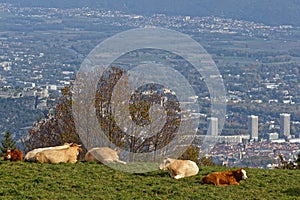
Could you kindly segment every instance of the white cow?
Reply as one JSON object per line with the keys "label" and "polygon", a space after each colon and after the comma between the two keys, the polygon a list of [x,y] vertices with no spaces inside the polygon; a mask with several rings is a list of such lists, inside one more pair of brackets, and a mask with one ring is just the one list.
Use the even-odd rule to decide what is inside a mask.
{"label": "white cow", "polygon": [[190,160],[180,160],[168,158],[165,158],[163,162],[163,163],[160,164],[159,168],[162,170],[168,170],[171,176],[172,177],[176,179],[197,175],[199,171],[199,169],[196,163]]}
{"label": "white cow", "polygon": [[34,149],[28,152],[27,153],[25,156],[25,161],[35,162],[36,160],[36,154],[45,150],[56,149],[64,149],[68,148],[73,144],[71,143],[65,143],[64,145],[51,147],[47,147]]}
{"label": "white cow", "polygon": [[77,162],[77,158],[78,154],[83,150],[79,147],[82,145],[73,144],[69,147],[64,149],[50,149],[42,151],[37,153],[35,157],[36,157],[36,161],[40,163],[67,163],[67,162],[71,163],[75,163]]}
{"label": "white cow", "polygon": [[108,163],[117,162],[122,164],[126,164],[126,162],[120,160],[118,155],[119,153],[119,152],[108,147],[96,147],[91,149],[86,153],[85,157],[85,161],[90,162],[94,161],[95,162]]}

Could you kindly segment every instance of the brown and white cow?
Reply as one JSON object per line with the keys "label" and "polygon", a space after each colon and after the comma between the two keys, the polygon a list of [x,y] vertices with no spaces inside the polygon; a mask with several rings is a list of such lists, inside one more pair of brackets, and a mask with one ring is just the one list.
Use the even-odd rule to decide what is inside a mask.
{"label": "brown and white cow", "polygon": [[160,164],[159,168],[162,170],[168,170],[170,174],[170,176],[176,179],[193,176],[198,174],[199,170],[198,166],[197,165],[194,161],[188,160],[180,160],[168,158],[165,158],[163,162],[163,163]]}
{"label": "brown and white cow", "polygon": [[65,143],[64,145],[51,147],[47,147],[34,149],[26,153],[24,160],[26,161],[35,162],[36,160],[36,154],[45,150],[56,149],[65,149],[71,146],[73,144],[71,143]]}
{"label": "brown and white cow", "polygon": [[242,169],[235,170],[231,170],[223,172],[214,172],[203,177],[201,181],[204,184],[211,184],[220,186],[235,185],[240,185],[240,181],[243,180],[245,180],[249,177],[247,177],[245,169],[241,168]]}
{"label": "brown and white cow", "polygon": [[23,159],[23,155],[21,150],[15,149],[13,150],[7,149],[6,155],[4,156],[4,160],[17,161],[22,161]]}
{"label": "brown and white cow", "polygon": [[123,164],[126,164],[126,162],[120,160],[118,155],[119,153],[119,151],[114,150],[108,147],[96,147],[91,149],[86,153],[85,157],[85,161],[89,162],[93,162],[110,163],[115,162]]}
{"label": "brown and white cow", "polygon": [[62,149],[50,149],[42,151],[37,153],[35,157],[36,157],[36,161],[40,163],[67,163],[67,162],[71,163],[75,163],[77,162],[77,158],[78,154],[83,150],[79,147],[82,145],[72,144],[70,147]]}

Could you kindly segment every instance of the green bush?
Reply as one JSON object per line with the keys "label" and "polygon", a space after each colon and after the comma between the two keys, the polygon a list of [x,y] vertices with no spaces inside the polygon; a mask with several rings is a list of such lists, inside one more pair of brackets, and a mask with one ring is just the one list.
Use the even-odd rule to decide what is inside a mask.
{"label": "green bush", "polygon": [[200,158],[200,165],[205,166],[216,166],[215,163],[214,163],[212,158],[211,157],[207,157],[203,156]]}
{"label": "green bush", "polygon": [[1,148],[0,146],[1,151],[1,153],[0,151],[1,156],[5,155],[8,149],[14,150],[16,147],[16,143],[11,137],[11,135],[9,131],[7,131],[4,138],[1,142]]}
{"label": "green bush", "polygon": [[199,154],[200,148],[192,145],[190,146],[189,146],[185,152],[184,152],[180,158],[181,159],[187,160],[191,160],[195,162],[198,166],[200,164],[199,159]]}

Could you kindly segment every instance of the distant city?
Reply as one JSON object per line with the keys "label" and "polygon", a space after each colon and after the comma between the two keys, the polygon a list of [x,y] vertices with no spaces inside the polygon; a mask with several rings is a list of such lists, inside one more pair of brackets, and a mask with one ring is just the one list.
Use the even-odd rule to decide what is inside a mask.
{"label": "distant city", "polygon": [[[259,138],[258,127],[258,116],[252,115],[248,116],[248,135],[239,135],[223,136],[219,135],[218,124],[218,118],[209,118],[209,120],[211,127],[206,135],[197,136],[200,141],[207,137],[211,140],[215,140],[217,144],[216,144],[208,155],[215,159],[218,164],[229,166],[239,166],[257,167],[272,168],[277,167],[281,164],[279,159],[279,155],[283,156],[286,160],[291,161],[295,160],[300,152],[300,138],[295,138],[295,135],[291,135],[290,130],[290,114],[284,113],[280,113],[280,129],[276,132],[269,132],[269,139]],[[248,163],[242,161],[244,159],[249,159]],[[274,124],[270,124],[270,129],[273,129]],[[257,160],[252,160],[250,159],[256,157]]]}
{"label": "distant city", "polygon": [[[219,164],[231,166],[272,167],[278,163],[278,156],[283,155],[286,160],[293,160],[300,150],[300,27],[285,24],[274,26],[247,21],[211,16],[201,17],[186,15],[170,15],[157,13],[152,15],[130,14],[121,11],[90,8],[60,8],[18,7],[11,4],[0,3],[0,91],[0,131],[2,136],[7,131],[11,132],[20,145],[34,122],[46,117],[49,111],[53,109],[61,96],[61,89],[71,84],[83,60],[96,45],[105,39],[122,31],[134,28],[162,27],[178,31],[187,34],[202,45],[212,57],[221,73],[227,93],[227,109],[225,125],[221,132],[219,128],[218,119],[210,116],[210,107],[211,97],[201,78],[193,83],[197,96],[194,100],[199,102],[201,112],[192,114],[200,117],[199,133],[195,141],[196,145],[205,135],[217,141],[210,154]],[[173,60],[169,57],[165,56],[166,59]]]}

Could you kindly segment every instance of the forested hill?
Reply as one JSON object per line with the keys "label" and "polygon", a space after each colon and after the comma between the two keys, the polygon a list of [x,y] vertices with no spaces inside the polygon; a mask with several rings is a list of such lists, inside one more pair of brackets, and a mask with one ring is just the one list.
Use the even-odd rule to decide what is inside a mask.
{"label": "forested hill", "polygon": [[91,7],[123,11],[125,12],[139,14],[148,14],[159,13],[175,15],[207,16],[211,16],[211,15],[244,20],[259,22],[271,25],[291,24],[300,26],[300,4],[298,0],[239,0],[185,0],[187,1],[179,0],[100,0],[82,0],[78,1],[70,0],[59,1],[55,0],[0,0],[3,3],[12,3],[15,5],[25,6],[54,7],[70,8],[75,7]]}

